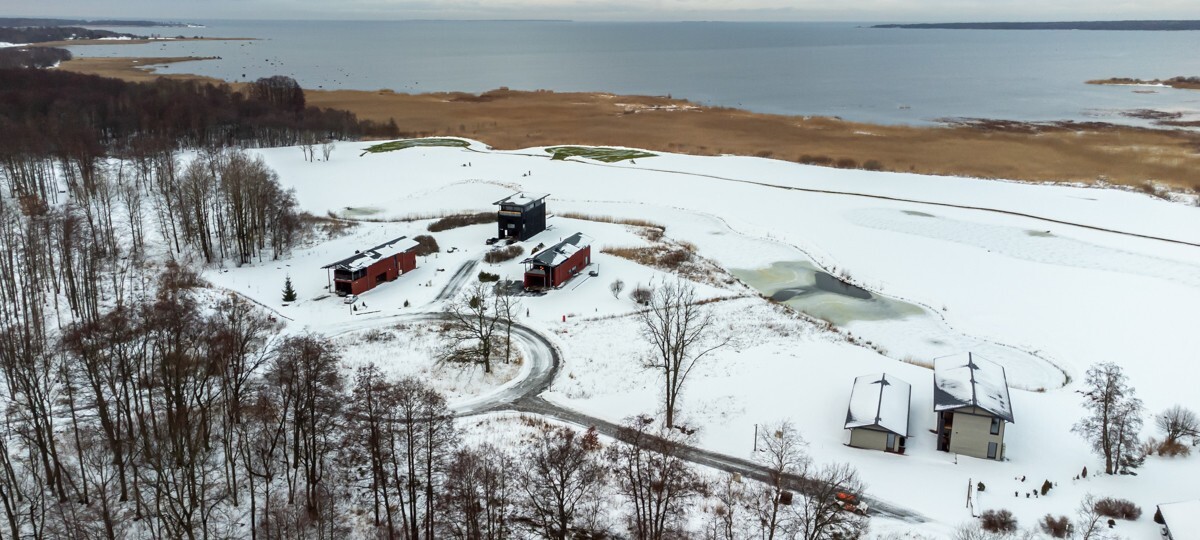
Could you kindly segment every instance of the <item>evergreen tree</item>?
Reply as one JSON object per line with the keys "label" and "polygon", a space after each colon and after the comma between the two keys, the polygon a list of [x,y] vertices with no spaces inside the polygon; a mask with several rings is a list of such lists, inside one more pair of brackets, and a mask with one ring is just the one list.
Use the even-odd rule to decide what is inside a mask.
{"label": "evergreen tree", "polygon": [[293,287],[289,275],[285,281],[285,286],[283,292],[282,298],[284,302],[291,302],[296,301],[297,297],[297,293]]}

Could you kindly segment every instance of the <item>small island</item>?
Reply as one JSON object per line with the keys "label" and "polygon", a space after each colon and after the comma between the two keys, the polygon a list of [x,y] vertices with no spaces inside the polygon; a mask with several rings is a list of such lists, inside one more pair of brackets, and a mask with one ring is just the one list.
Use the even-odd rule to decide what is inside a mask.
{"label": "small island", "polygon": [[1179,89],[1200,90],[1200,77],[1186,77],[1180,76],[1167,79],[1155,79],[1147,80],[1132,78],[1117,77],[1105,79],[1089,80],[1086,84],[1101,85],[1142,86],[1158,86],[1175,88]]}

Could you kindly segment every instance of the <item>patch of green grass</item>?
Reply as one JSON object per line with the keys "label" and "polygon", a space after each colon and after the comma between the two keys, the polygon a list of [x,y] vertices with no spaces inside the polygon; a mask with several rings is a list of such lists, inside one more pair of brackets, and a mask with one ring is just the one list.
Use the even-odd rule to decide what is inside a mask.
{"label": "patch of green grass", "polygon": [[365,149],[364,153],[381,153],[417,147],[469,147],[469,142],[460,139],[438,138],[423,138],[421,139],[407,139],[387,142],[371,146]]}
{"label": "patch of green grass", "polygon": [[656,154],[636,150],[602,147],[568,146],[546,148],[547,152],[552,154],[552,160],[563,160],[569,157],[579,157],[610,163],[627,160],[651,157],[655,158]]}

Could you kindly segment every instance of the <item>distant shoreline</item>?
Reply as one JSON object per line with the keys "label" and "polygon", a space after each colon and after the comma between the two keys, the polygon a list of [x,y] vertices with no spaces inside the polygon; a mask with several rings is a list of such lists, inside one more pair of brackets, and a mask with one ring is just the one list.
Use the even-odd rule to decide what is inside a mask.
{"label": "distant shoreline", "polygon": [[1138,21],[1086,21],[1042,22],[988,22],[942,23],[892,24],[879,24],[869,28],[892,29],[942,29],[965,30],[1080,30],[1103,31],[1200,31],[1200,20],[1146,20]]}
{"label": "distant shoreline", "polygon": [[190,41],[255,41],[261,38],[239,37],[178,37],[144,38],[139,37],[124,39],[89,39],[67,40],[40,42],[29,44],[29,46],[46,47],[63,47],[89,45],[133,45],[155,43]]}
{"label": "distant shoreline", "polygon": [[[1200,189],[1193,171],[1200,170],[1200,132],[1177,129],[1138,128],[1101,123],[1050,122],[1045,123],[969,120],[932,127],[881,125],[845,121],[837,118],[765,114],[730,108],[702,106],[679,98],[586,92],[515,91],[503,88],[478,94],[459,92],[407,94],[389,90],[305,90],[307,105],[350,111],[362,119],[384,122],[395,120],[403,137],[458,136],[481,141],[500,150],[569,144],[628,147],[696,155],[745,155],[833,167],[1055,183],[1116,184],[1142,188],[1151,180],[1183,189]],[[156,75],[148,66],[203,59],[199,57],[155,58],[90,58],[67,60],[57,69],[147,83],[160,77],[245,87],[240,83],[189,74]]]}
{"label": "distant shoreline", "polygon": [[1132,86],[1145,86],[1168,87],[1179,89],[1200,90],[1200,77],[1175,77],[1167,79],[1155,79],[1147,80],[1132,78],[1128,78],[1114,77],[1114,78],[1090,80],[1086,84],[1099,85]]}

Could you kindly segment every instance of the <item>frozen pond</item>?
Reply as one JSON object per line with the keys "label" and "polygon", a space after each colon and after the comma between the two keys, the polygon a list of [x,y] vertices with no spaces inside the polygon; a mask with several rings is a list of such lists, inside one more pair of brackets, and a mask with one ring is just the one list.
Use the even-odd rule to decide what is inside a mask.
{"label": "frozen pond", "polygon": [[927,313],[922,307],[874,294],[864,289],[847,283],[817,268],[809,262],[801,261],[775,262],[767,268],[752,270],[731,269],[733,274],[763,294],[811,316],[842,326],[858,321],[898,320]]}
{"label": "frozen pond", "polygon": [[889,357],[921,365],[932,365],[935,358],[969,351],[1004,365],[1010,386],[1031,390],[1059,388],[1066,383],[1066,377],[1060,369],[1048,361],[1021,349],[1000,343],[967,335],[951,327],[940,314],[924,306],[879,294],[845,282],[821,270],[807,260],[776,262],[759,269],[730,269],[731,273],[762,294],[810,316],[827,321],[881,347]]}

